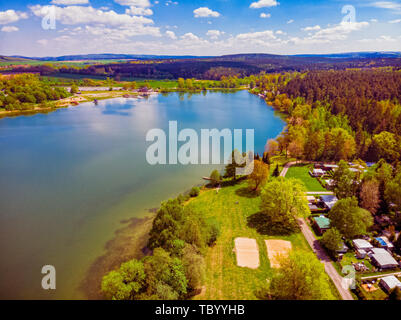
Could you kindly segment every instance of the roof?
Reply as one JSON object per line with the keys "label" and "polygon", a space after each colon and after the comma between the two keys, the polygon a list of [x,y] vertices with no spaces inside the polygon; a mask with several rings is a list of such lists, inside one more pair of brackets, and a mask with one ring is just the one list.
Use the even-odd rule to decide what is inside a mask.
{"label": "roof", "polygon": [[383,253],[373,254],[372,257],[377,263],[380,266],[387,266],[391,265],[398,266],[398,264],[397,262],[390,253],[383,249],[384,251]]}
{"label": "roof", "polygon": [[316,201],[316,198],[313,196],[306,196],[307,200],[310,201]]}
{"label": "roof", "polygon": [[326,229],[330,228],[330,219],[327,218],[323,216],[321,216],[313,218],[316,223],[319,227],[321,229]]}
{"label": "roof", "polygon": [[356,239],[352,241],[353,245],[358,249],[366,249],[373,248],[373,246],[367,241],[363,239]]}
{"label": "roof", "polygon": [[334,164],[324,164],[324,167],[329,168],[338,168],[338,165]]}
{"label": "roof", "polygon": [[381,282],[385,283],[388,288],[392,289],[396,287],[397,286],[401,286],[401,282],[394,276],[393,275],[391,276],[387,276],[380,279]]}
{"label": "roof", "polygon": [[374,238],[381,244],[379,245],[385,246],[388,244],[380,237],[376,237],[378,238]]}
{"label": "roof", "polygon": [[336,196],[332,195],[323,195],[322,194],[321,199],[330,210],[338,200],[338,198]]}
{"label": "roof", "polygon": [[325,172],[321,169],[313,169],[313,173],[317,173],[324,174]]}

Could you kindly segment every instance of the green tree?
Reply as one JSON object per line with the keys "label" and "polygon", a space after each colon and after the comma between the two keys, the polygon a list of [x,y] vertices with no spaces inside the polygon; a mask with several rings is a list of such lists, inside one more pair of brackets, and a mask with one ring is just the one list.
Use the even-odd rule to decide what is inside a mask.
{"label": "green tree", "polygon": [[397,137],[392,133],[386,131],[382,131],[382,132],[373,136],[373,145],[377,153],[377,157],[386,159],[388,162],[392,162],[400,158],[399,147],[399,142],[397,142]]}
{"label": "green tree", "polygon": [[280,174],[279,165],[277,164],[274,170],[272,175],[274,176],[272,177],[279,177]]}
{"label": "green tree", "polygon": [[[225,168],[225,172],[224,176],[229,178],[233,178],[235,181],[237,177],[236,174],[236,169],[239,168],[244,167],[245,165],[245,163],[241,165],[236,161],[237,158],[237,160],[241,159],[241,155],[239,151],[236,149],[234,149],[231,155],[231,158],[229,162],[226,166]],[[243,154],[242,157],[246,155],[244,154]]]}
{"label": "green tree", "polygon": [[184,267],[186,279],[188,280],[188,286],[190,290],[195,289],[202,285],[205,275],[205,265],[204,258],[199,253],[195,247],[191,245],[186,245],[183,251],[182,259],[182,263]]}
{"label": "green tree", "polygon": [[367,229],[373,224],[373,219],[369,211],[363,209],[358,206],[358,202],[356,198],[352,197],[353,198],[345,198],[338,201],[333,207],[330,211],[328,215],[331,221],[331,226],[337,228],[347,239],[351,239],[357,236],[366,234]]}
{"label": "green tree", "polygon": [[70,91],[71,94],[75,94],[77,93],[79,89],[78,87],[74,82],[71,86]]}
{"label": "green tree", "polygon": [[269,176],[269,166],[263,163],[262,161],[254,160],[254,165],[252,173],[248,176],[248,182],[253,191],[257,191],[260,186],[264,186],[262,185],[268,180]]}
{"label": "green tree", "polygon": [[221,180],[221,178],[220,174],[218,170],[213,170],[210,176],[211,183],[215,186],[219,184]]}
{"label": "green tree", "polygon": [[333,300],[335,299],[331,292],[328,277],[324,270],[324,267],[312,252],[295,251],[291,253],[289,258],[280,258],[280,269],[274,274],[270,283],[269,292],[272,299],[279,300]]}
{"label": "green tree", "polygon": [[144,267],[143,263],[135,259],[130,261],[123,263],[119,269],[115,271],[111,271],[103,277],[101,285],[101,289],[104,294],[108,299],[119,300],[130,300],[134,299],[144,286],[146,276],[144,271]]}
{"label": "green tree", "polygon": [[395,205],[398,210],[401,208],[401,173],[400,171],[393,179],[388,182],[385,188],[385,192],[384,195],[385,199],[388,204],[388,205],[393,204]]}
{"label": "green tree", "polygon": [[355,195],[355,187],[354,182],[355,178],[355,173],[350,170],[350,168],[346,162],[342,160],[338,163],[338,167],[335,171],[333,175],[333,188],[334,192],[339,199],[345,198],[347,197],[351,197]]}
{"label": "green tree", "polygon": [[321,239],[321,241],[324,247],[332,254],[336,254],[336,251],[340,249],[342,244],[342,237],[340,232],[335,228],[331,228],[324,233]]}
{"label": "green tree", "polygon": [[309,213],[308,203],[305,197],[306,190],[305,187],[301,181],[297,179],[286,179],[282,177],[267,182],[261,192],[261,203],[260,208],[262,213],[266,218],[265,223],[267,228],[271,230],[271,232],[285,234],[291,233],[299,229],[298,228],[297,217],[306,217]]}
{"label": "green tree", "polygon": [[397,287],[393,289],[389,296],[389,300],[393,300],[400,301],[401,299],[401,287]]}

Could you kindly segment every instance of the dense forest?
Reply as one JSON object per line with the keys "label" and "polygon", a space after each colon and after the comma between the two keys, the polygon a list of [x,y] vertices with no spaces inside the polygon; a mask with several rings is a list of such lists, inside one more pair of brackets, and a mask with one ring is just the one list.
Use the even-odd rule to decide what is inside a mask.
{"label": "dense forest", "polygon": [[37,76],[26,74],[8,79],[0,80],[0,108],[3,108],[8,111],[17,110],[31,110],[35,104],[45,107],[48,102],[57,100],[68,97],[70,95],[64,88],[58,87],[52,87],[45,82],[40,80]]}
{"label": "dense forest", "polygon": [[280,149],[285,149],[294,156],[311,160],[349,160],[357,158],[372,161],[376,161],[382,158],[389,162],[400,161],[401,143],[401,71],[385,68],[370,70],[347,70],[311,71],[305,74],[261,75],[255,78],[253,91],[264,94],[268,102],[281,111],[288,114],[288,130],[278,140]]}
{"label": "dense forest", "polygon": [[245,77],[263,72],[273,73],[284,72],[303,72],[311,70],[343,70],[349,68],[367,68],[393,66],[401,69],[401,58],[376,58],[372,57],[352,58],[348,57],[342,58],[334,58],[315,56],[284,56],[264,54],[239,54],[218,57],[200,58],[176,59],[136,60],[120,63],[96,64],[82,67],[60,66],[49,64],[13,68],[12,71],[38,72],[42,75],[71,74],[112,77],[116,80],[127,78],[168,79],[176,79],[180,77],[208,80],[219,80],[223,76],[232,76]]}

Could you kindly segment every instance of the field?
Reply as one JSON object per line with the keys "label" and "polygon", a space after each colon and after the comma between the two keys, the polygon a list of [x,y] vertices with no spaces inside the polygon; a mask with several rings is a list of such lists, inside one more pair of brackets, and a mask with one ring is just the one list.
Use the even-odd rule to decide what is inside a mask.
{"label": "field", "polygon": [[314,178],[309,175],[309,171],[312,167],[311,165],[307,165],[301,164],[299,165],[294,165],[290,167],[286,175],[287,178],[296,178],[302,180],[306,187],[308,192],[309,191],[315,192],[322,191],[327,191],[319,182],[316,178]]}
{"label": "field", "polygon": [[[218,193],[214,190],[202,191],[198,198],[192,200],[187,204],[192,209],[199,212],[206,218],[215,216],[221,227],[221,233],[215,245],[209,249],[206,255],[206,271],[205,289],[194,299],[230,299],[234,300],[257,299],[255,294],[257,289],[265,287],[273,272],[268,259],[266,247],[264,240],[271,239],[281,239],[291,241],[294,250],[311,250],[301,232],[290,236],[274,237],[259,234],[256,230],[248,225],[247,219],[258,217],[260,199],[248,190],[247,184],[243,182],[238,184],[224,187]],[[236,258],[234,250],[234,240],[238,237],[244,237],[256,239],[260,254],[260,267],[256,269],[241,268],[236,265]]]}

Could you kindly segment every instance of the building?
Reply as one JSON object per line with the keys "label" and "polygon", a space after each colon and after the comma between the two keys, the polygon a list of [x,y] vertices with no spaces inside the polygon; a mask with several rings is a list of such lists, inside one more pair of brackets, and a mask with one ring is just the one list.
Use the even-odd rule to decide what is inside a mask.
{"label": "building", "polygon": [[320,197],[326,208],[327,207],[330,211],[334,205],[338,200],[338,198],[336,196],[332,195],[322,195]]}
{"label": "building", "polygon": [[378,241],[382,248],[392,251],[394,248],[394,246],[389,240],[386,236],[382,236],[380,237],[374,238]]}
{"label": "building", "polygon": [[316,232],[320,235],[321,235],[330,228],[330,219],[324,216],[320,216],[318,217],[314,217],[313,220],[313,225]]}
{"label": "building", "polygon": [[385,291],[388,293],[390,293],[394,288],[399,287],[401,288],[401,281],[394,276],[393,275],[391,276],[387,276],[380,279],[379,284],[383,289]]}
{"label": "building", "polygon": [[398,263],[388,251],[382,248],[374,248],[370,250],[369,255],[373,264],[377,267],[381,269],[393,269],[399,267]]}
{"label": "building", "polygon": [[323,169],[327,171],[334,170],[338,168],[338,165],[332,164],[324,164]]}
{"label": "building", "polygon": [[320,177],[324,175],[325,173],[326,172],[321,169],[312,169],[314,170],[310,171],[309,172],[312,177]]}
{"label": "building", "polygon": [[352,242],[353,245],[356,250],[367,250],[365,251],[372,249],[373,247],[369,242],[363,239],[354,239]]}

